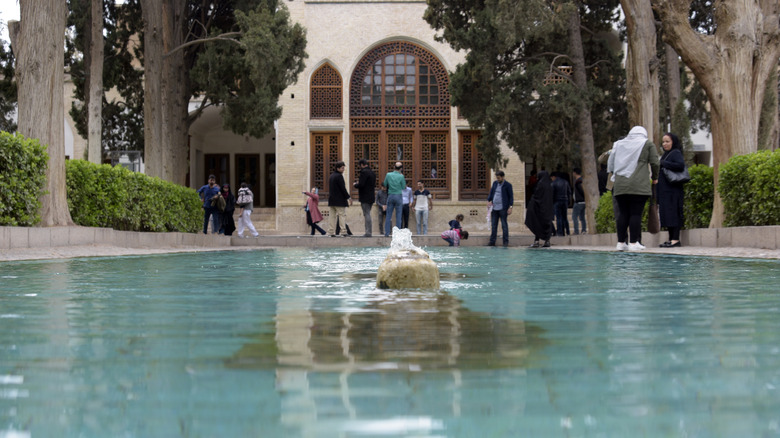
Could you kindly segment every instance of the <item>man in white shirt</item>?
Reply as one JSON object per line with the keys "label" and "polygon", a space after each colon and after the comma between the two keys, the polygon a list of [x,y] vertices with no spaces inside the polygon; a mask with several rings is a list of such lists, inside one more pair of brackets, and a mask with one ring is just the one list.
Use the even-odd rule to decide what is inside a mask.
{"label": "man in white shirt", "polygon": [[417,234],[426,235],[428,226],[428,216],[433,207],[432,196],[430,192],[425,188],[422,180],[417,181],[417,189],[413,195],[413,202],[412,206],[414,210],[417,224]]}
{"label": "man in white shirt", "polygon": [[403,214],[402,212],[403,220],[403,228],[408,228],[410,209],[413,199],[413,191],[407,181],[406,187],[402,190]]}

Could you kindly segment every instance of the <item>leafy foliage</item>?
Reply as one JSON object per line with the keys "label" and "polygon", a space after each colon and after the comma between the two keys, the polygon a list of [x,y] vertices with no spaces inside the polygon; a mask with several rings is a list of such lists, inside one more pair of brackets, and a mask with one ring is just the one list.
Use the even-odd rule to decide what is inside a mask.
{"label": "leafy foliage", "polygon": [[724,225],[729,226],[749,226],[780,225],[780,199],[778,195],[780,191],[780,149],[773,152],[764,151],[733,157],[720,167],[718,189],[724,205],[725,212]]}
{"label": "leafy foliage", "polygon": [[[233,41],[217,41],[208,43],[198,56],[190,73],[194,88],[200,91],[211,104],[225,104],[222,113],[226,128],[241,134],[247,134],[260,138],[271,130],[274,121],[281,116],[282,110],[278,103],[278,98],[286,88],[297,80],[298,75],[304,68],[306,39],[304,28],[298,24],[292,24],[286,7],[273,1],[247,2],[258,4],[255,8],[246,12],[236,9],[233,27],[241,32],[240,45]],[[216,37],[227,28],[216,28],[211,31],[211,37]]]}
{"label": "leafy foliage", "polygon": [[683,205],[685,224],[685,229],[708,228],[712,215],[714,194],[713,171],[711,167],[704,165],[689,166],[689,172],[692,180],[684,185],[684,201]]}
{"label": "leafy foliage", "polygon": [[41,205],[40,198],[44,193],[48,163],[48,155],[46,146],[41,145],[37,139],[28,139],[20,134],[13,135],[7,132],[0,132],[0,225],[21,226],[31,226],[37,224],[40,220],[39,212]]}
{"label": "leafy foliage", "polygon": [[[451,74],[450,87],[452,102],[469,121],[472,126],[483,130],[479,148],[492,168],[502,167],[506,162],[499,149],[502,140],[524,160],[529,161],[537,156],[546,158],[548,167],[553,168],[562,161],[576,161],[578,135],[576,117],[580,102],[585,101],[591,108],[595,144],[604,148],[628,129],[625,95],[625,77],[620,58],[620,42],[612,30],[617,2],[591,2],[585,7],[576,2],[552,3],[540,0],[499,0],[491,2],[476,0],[429,0],[424,19],[436,29],[442,32],[439,39],[447,42],[455,49],[468,51],[465,61]],[[582,36],[588,80],[588,89],[578,89],[572,82],[568,68],[572,63],[569,53],[566,23],[570,8],[579,8],[583,29]]]}
{"label": "leafy foliage", "polygon": [[612,194],[610,190],[601,195],[595,215],[596,217],[596,232],[600,234],[603,233],[616,233],[616,226]]}
{"label": "leafy foliage", "polygon": [[66,164],[66,174],[68,203],[72,218],[77,225],[96,227],[107,227],[119,230],[162,232],[166,231],[197,232],[202,223],[201,202],[195,190],[130,171],[121,166],[99,165],[82,160],[68,160]]}
{"label": "leafy foliage", "polygon": [[15,64],[15,59],[9,45],[7,50],[5,41],[0,40],[0,131],[15,132],[17,127],[12,116],[16,109],[17,95],[17,87],[14,78],[15,72],[14,68]]}
{"label": "leafy foliage", "polygon": [[[140,5],[138,0],[127,0],[118,5],[114,0],[104,0],[104,52],[103,85],[105,92],[113,89],[116,93],[104,94],[102,109],[102,142],[104,151],[144,150],[143,117],[143,72],[138,65],[138,60],[142,58],[139,36],[141,32]],[[84,56],[90,30],[90,0],[69,0],[70,13],[68,19],[68,26],[71,31],[67,40],[66,64],[74,84],[74,99],[71,105],[70,115],[75,122],[78,134],[85,138],[88,136],[86,99],[88,76]]]}

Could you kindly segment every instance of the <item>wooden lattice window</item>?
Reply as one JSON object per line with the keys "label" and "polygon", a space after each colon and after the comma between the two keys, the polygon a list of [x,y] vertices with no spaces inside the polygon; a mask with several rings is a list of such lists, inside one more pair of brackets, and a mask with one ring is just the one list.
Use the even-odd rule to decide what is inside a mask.
{"label": "wooden lattice window", "polygon": [[310,118],[342,118],[342,80],[340,74],[331,65],[326,63],[314,72],[311,79],[310,102]]}
{"label": "wooden lattice window", "polygon": [[408,42],[397,41],[382,44],[364,56],[353,71],[350,84],[350,124],[353,129],[392,128],[400,129],[421,128],[448,128],[450,124],[450,97],[448,89],[449,79],[446,69],[434,55],[422,47]]}
{"label": "wooden lattice window", "polygon": [[460,200],[479,199],[486,199],[489,194],[490,186],[490,175],[489,168],[481,153],[478,151],[476,146],[481,135],[479,132],[459,132],[460,146],[460,169],[459,174],[460,178],[459,193]]}
{"label": "wooden lattice window", "polygon": [[543,81],[543,84],[546,86],[564,83],[569,81],[572,74],[573,68],[570,66],[560,66],[555,70],[549,72]]}
{"label": "wooden lattice window", "polygon": [[311,133],[311,186],[319,189],[320,200],[326,200],[329,193],[329,177],[333,170],[333,164],[341,160],[341,133]]}
{"label": "wooden lattice window", "polygon": [[447,145],[447,133],[439,132],[423,132],[421,135],[421,174],[419,178],[431,192],[438,191],[434,189],[445,189],[448,187],[447,182],[449,179]]}
{"label": "wooden lattice window", "polygon": [[423,180],[430,191],[439,199],[450,199],[449,147],[450,143],[450,96],[448,91],[449,79],[446,69],[434,55],[422,47],[408,42],[396,41],[380,45],[365,55],[359,62],[351,76],[349,93],[350,97],[351,155],[354,161],[354,168],[358,169],[357,161],[362,158],[368,158],[380,184],[387,173],[393,171],[395,162],[399,161],[404,164],[404,174],[412,188],[418,180]]}
{"label": "wooden lattice window", "polygon": [[[360,174],[359,160],[366,159],[369,163],[370,167],[378,176],[380,167],[380,136],[379,132],[358,132],[352,134],[352,162],[354,179],[357,180]],[[376,189],[381,186],[382,181],[377,176]]]}

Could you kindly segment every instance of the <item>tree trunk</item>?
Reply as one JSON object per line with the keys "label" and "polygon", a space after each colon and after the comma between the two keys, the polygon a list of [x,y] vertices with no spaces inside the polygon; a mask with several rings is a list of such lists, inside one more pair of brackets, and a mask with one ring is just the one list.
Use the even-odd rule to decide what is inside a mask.
{"label": "tree trunk", "polygon": [[188,70],[184,64],[184,50],[170,51],[183,44],[185,35],[184,27],[186,0],[141,0],[145,36],[144,43],[144,71],[145,75],[144,94],[144,131],[146,174],[180,184],[184,184],[188,168],[188,123],[189,81]]}
{"label": "tree trunk", "polygon": [[[681,80],[679,66],[679,57],[674,48],[667,44],[665,44],[665,56],[667,72],[667,87],[669,110],[669,120],[674,120],[675,111],[681,94]],[[680,135],[685,135],[690,133],[676,133]],[[662,131],[667,128],[662,127]]]}
{"label": "tree trunk", "polygon": [[659,97],[658,60],[656,54],[656,29],[650,0],[619,0],[625,16],[628,36],[626,64],[627,82],[626,94],[628,103],[630,126],[644,126],[655,143],[660,145],[661,132],[659,120]]}
{"label": "tree trunk", "polygon": [[85,60],[88,68],[87,79],[88,137],[88,161],[98,164],[102,163],[102,118],[103,82],[104,43],[103,38],[103,0],[91,0],[91,10],[90,30],[85,52]]}
{"label": "tree trunk", "polygon": [[12,23],[11,35],[17,62],[16,77],[18,88],[18,132],[28,137],[39,139],[42,144],[47,145],[48,161],[46,194],[42,195],[41,226],[61,226],[72,225],[66,196],[64,127],[64,43],[67,8],[65,3],[60,0],[20,0],[20,22]]}
{"label": "tree trunk", "polygon": [[723,226],[724,212],[723,205],[718,192],[719,167],[733,156],[756,152],[759,120],[767,81],[772,70],[776,69],[780,52],[780,6],[776,0],[721,0],[715,13],[717,29],[713,36],[702,36],[691,28],[688,21],[691,0],[656,0],[654,7],[662,20],[664,40],[675,49],[700,82],[708,97],[711,107],[715,196],[710,227],[714,228]]}
{"label": "tree trunk", "polygon": [[[586,101],[582,98],[577,116],[579,140],[581,151],[581,161],[583,184],[586,206],[586,222],[592,234],[596,228],[595,213],[598,206],[599,195],[596,159],[591,116],[591,111]],[[585,93],[588,87],[581,33],[581,25],[579,11],[575,9],[570,15],[568,29],[570,57],[573,64],[573,76],[574,82],[578,89]]]}

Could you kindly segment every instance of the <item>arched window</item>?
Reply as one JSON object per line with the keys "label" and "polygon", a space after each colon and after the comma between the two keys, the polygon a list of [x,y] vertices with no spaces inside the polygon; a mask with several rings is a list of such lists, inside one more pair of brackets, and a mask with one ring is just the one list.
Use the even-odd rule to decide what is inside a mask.
{"label": "arched window", "polygon": [[330,64],[326,63],[314,72],[311,79],[310,100],[310,116],[312,119],[317,118],[342,118],[342,80],[340,75]]}
{"label": "arched window", "polygon": [[439,60],[423,47],[407,42],[397,41],[380,45],[364,56],[353,71],[350,84],[350,123],[351,133],[350,146],[355,175],[358,171],[358,160],[365,158],[376,172],[380,185],[385,174],[392,171],[395,161],[404,162],[404,174],[413,188],[417,180],[422,180],[430,191],[438,198],[450,199],[450,97],[448,91],[448,74]]}

